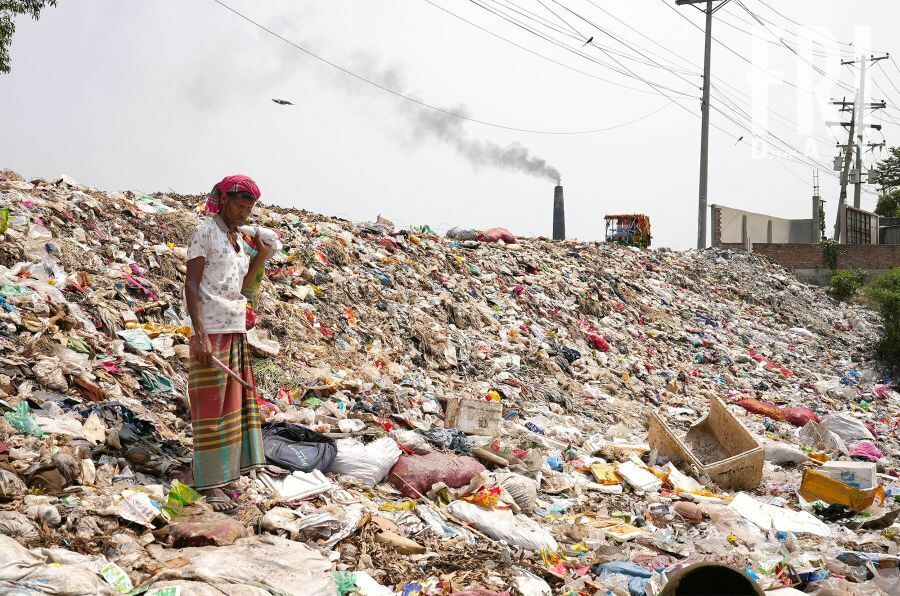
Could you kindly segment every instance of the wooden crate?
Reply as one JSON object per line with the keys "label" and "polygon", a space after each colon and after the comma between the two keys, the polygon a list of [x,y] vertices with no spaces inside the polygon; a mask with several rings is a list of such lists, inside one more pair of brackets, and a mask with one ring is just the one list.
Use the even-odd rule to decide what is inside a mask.
{"label": "wooden crate", "polygon": [[709,433],[727,455],[723,460],[705,463],[693,453],[683,439],[676,436],[655,411],[651,411],[649,417],[649,444],[652,450],[676,463],[686,464],[698,473],[707,475],[714,483],[723,488],[737,490],[747,490],[755,488],[761,480],[765,453],[758,441],[728,409],[721,400],[715,398],[711,401],[709,413],[693,425],[686,436],[696,433]]}

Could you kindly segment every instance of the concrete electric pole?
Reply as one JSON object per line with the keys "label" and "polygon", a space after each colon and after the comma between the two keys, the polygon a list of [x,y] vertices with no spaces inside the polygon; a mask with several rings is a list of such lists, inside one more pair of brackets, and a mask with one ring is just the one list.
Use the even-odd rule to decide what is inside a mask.
{"label": "concrete electric pole", "polygon": [[861,205],[862,175],[862,154],[864,143],[864,133],[866,128],[881,130],[881,125],[865,125],[865,114],[867,109],[884,109],[886,105],[885,101],[872,103],[866,102],[867,64],[887,59],[887,55],[879,57],[862,55],[858,60],[842,61],[842,65],[851,65],[860,64],[860,78],[856,100],[852,103],[845,101],[833,101],[832,104],[841,106],[841,112],[852,108],[852,116],[850,122],[828,122],[829,125],[838,125],[849,127],[848,144],[844,147],[845,151],[844,160],[841,176],[841,190],[833,236],[835,241],[844,242],[843,226],[847,201],[847,186],[849,182],[850,167],[854,149],[856,153],[856,165],[854,181],[855,186],[854,197],[854,207],[859,209]]}
{"label": "concrete electric pole", "polygon": [[688,5],[707,4],[705,9],[694,6],[706,14],[705,41],[705,52],[702,103],[701,132],[701,144],[697,243],[697,249],[704,249],[707,245],[708,164],[710,113],[711,63],[712,30],[713,14],[731,0],[720,0],[716,6],[714,0],[676,0],[676,5]]}

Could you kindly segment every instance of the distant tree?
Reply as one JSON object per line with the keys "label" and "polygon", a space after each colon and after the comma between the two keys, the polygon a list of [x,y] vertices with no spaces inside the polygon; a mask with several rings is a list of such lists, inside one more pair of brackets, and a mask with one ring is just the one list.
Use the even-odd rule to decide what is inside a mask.
{"label": "distant tree", "polygon": [[15,16],[29,14],[36,20],[40,17],[41,10],[47,6],[57,6],[57,0],[0,0],[0,73],[5,74],[10,73],[10,60],[9,49],[15,29]]}
{"label": "distant tree", "polygon": [[896,189],[880,197],[874,212],[883,217],[900,217],[900,189]]}
{"label": "distant tree", "polygon": [[873,179],[869,182],[881,185],[886,193],[896,188],[900,187],[900,147],[894,147],[890,149],[891,156],[879,162],[876,167]]}

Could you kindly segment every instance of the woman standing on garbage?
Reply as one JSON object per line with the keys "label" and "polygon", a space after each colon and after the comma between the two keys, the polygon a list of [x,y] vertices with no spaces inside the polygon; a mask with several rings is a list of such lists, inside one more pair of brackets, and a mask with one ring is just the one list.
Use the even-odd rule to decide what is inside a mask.
{"label": "woman standing on garbage", "polygon": [[[194,484],[216,511],[229,511],[237,506],[222,489],[243,475],[265,464],[260,425],[259,407],[256,401],[249,349],[246,339],[247,319],[247,300],[242,293],[254,279],[273,249],[256,237],[257,254],[251,259],[242,246],[237,228],[245,223],[261,193],[255,182],[247,176],[236,175],[226,177],[214,187],[204,210],[214,215],[200,224],[191,235],[188,247],[185,300],[192,327],[189,387],[194,447]],[[227,374],[232,371],[243,379],[243,383]]]}

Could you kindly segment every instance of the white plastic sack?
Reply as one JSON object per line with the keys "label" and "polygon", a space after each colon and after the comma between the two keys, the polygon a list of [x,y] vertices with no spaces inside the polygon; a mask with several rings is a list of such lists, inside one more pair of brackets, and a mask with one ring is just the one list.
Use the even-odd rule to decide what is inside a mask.
{"label": "white plastic sack", "polygon": [[369,486],[373,487],[384,479],[397,461],[402,453],[394,440],[389,437],[384,437],[365,445],[354,439],[342,439],[337,441],[337,454],[328,471],[334,473],[349,475]]}
{"label": "white plastic sack", "polygon": [[19,539],[20,542],[28,543],[40,537],[38,526],[22,513],[15,511],[0,511],[0,534]]}
{"label": "white plastic sack", "polygon": [[820,425],[835,433],[846,442],[852,442],[862,440],[875,440],[875,438],[863,423],[850,415],[845,413],[838,413],[826,416]]}
{"label": "white plastic sack", "polygon": [[781,465],[789,463],[798,464],[804,463],[808,458],[804,452],[793,446],[782,443],[771,442],[764,445],[765,453],[765,460],[775,464]]}
{"label": "white plastic sack", "polygon": [[458,500],[448,504],[447,511],[461,521],[474,524],[483,533],[496,540],[504,540],[511,546],[536,551],[545,548],[555,551],[558,547],[557,543],[550,532],[545,529],[532,519],[524,516],[515,516],[510,510],[495,510],[483,508],[465,501]]}
{"label": "white plastic sack", "polygon": [[47,594],[93,594],[105,596],[114,594],[110,585],[98,575],[82,566],[62,564],[53,566],[45,557],[26,549],[13,539],[7,536],[0,536],[0,581],[19,582],[18,587],[26,587]]}
{"label": "white plastic sack", "polygon": [[238,227],[240,231],[254,238],[258,231],[262,241],[266,244],[274,247],[276,251],[280,251],[282,249],[282,245],[275,231],[266,227],[253,225],[254,226],[247,225]]}
{"label": "white plastic sack", "polygon": [[825,523],[806,511],[796,511],[771,505],[760,501],[745,493],[739,493],[730,504],[729,508],[764,531],[807,533],[829,538],[832,534],[830,529]]}
{"label": "white plastic sack", "polygon": [[508,492],[523,513],[530,514],[533,510],[537,500],[537,483],[532,479],[513,472],[507,473],[499,473],[495,475],[495,479],[498,485]]}
{"label": "white plastic sack", "polygon": [[25,483],[15,474],[7,470],[0,470],[0,498],[7,500],[11,500],[24,494],[27,490]]}
{"label": "white plastic sack", "polygon": [[58,358],[52,357],[42,357],[32,367],[32,372],[44,388],[55,391],[64,392],[68,390],[69,385],[63,373],[62,366]]}
{"label": "white plastic sack", "polygon": [[552,589],[544,580],[525,569],[521,568],[515,568],[516,573],[513,578],[513,586],[525,596],[552,596]]}
{"label": "white plastic sack", "polygon": [[149,580],[150,588],[162,587],[155,583],[173,579],[194,580],[207,583],[220,589],[224,594],[249,594],[248,588],[253,587],[267,589],[272,593],[311,596],[333,596],[337,590],[331,577],[331,562],[317,551],[305,545],[272,535],[261,535],[237,540],[233,545],[219,547],[213,546],[166,549],[161,552],[160,559],[164,561],[180,557],[187,559],[191,563],[176,569],[165,569]]}
{"label": "white plastic sack", "polygon": [[396,593],[392,590],[379,584],[369,575],[365,572],[361,571],[356,571],[354,575],[357,588],[357,593],[361,596],[392,596]]}

